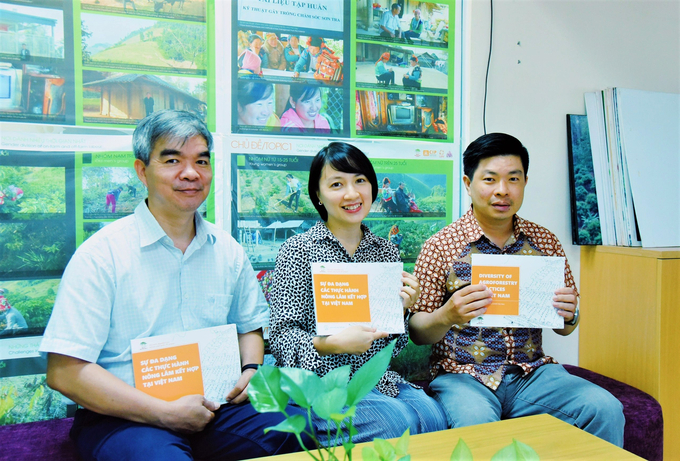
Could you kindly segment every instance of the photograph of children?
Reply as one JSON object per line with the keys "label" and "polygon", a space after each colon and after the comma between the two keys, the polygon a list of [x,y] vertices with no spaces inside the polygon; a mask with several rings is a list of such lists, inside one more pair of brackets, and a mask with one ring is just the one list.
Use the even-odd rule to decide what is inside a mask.
{"label": "photograph of children", "polygon": [[64,22],[63,11],[59,9],[41,8],[4,3],[0,3],[0,33],[2,38],[0,42],[0,60],[10,60],[25,63],[35,62],[40,63],[64,58]]}
{"label": "photograph of children", "polygon": [[[135,125],[148,114],[154,111],[165,109],[178,109],[194,112],[205,120],[207,112],[207,83],[205,78],[159,76],[148,74],[103,72],[83,70],[83,122],[97,124]],[[154,101],[149,105],[149,98]]]}
{"label": "photograph of children", "polygon": [[14,277],[61,276],[66,264],[75,250],[74,224],[66,220],[35,220],[22,222],[0,222],[0,239],[3,243],[0,247],[0,275]]}
{"label": "photograph of children", "polygon": [[[62,418],[67,417],[67,405],[61,394],[51,389],[46,382],[46,374],[24,374],[13,376],[0,377],[0,391],[3,396],[3,414],[0,423],[4,424],[14,424]],[[0,362],[4,364],[14,362],[14,360]],[[12,399],[4,397],[11,395]],[[20,359],[16,361],[24,361]]]}
{"label": "photograph of children", "polygon": [[343,134],[345,125],[343,121],[343,88],[332,88],[299,84],[293,85],[273,84],[260,79],[251,79],[247,80],[239,80],[237,84],[236,103],[232,117],[233,122],[232,133],[258,133],[267,132],[272,133],[318,135]]}
{"label": "photograph of children", "polygon": [[81,0],[81,8],[85,11],[94,11],[115,13],[119,14],[123,13],[136,16],[157,18],[174,19],[197,22],[206,22],[206,0]]}
{"label": "photograph of children", "polygon": [[66,167],[58,167],[8,166],[0,164],[0,221],[9,221],[64,218],[66,211]]}
{"label": "photograph of children", "polygon": [[63,62],[59,64],[46,66],[13,62],[0,62],[0,121],[24,121],[34,123],[46,123],[73,124],[74,100],[72,70],[66,70],[67,65]]}
{"label": "photograph of children", "polygon": [[37,336],[43,333],[51,314],[59,283],[59,279],[46,279],[18,280],[0,280],[0,339],[12,336]]}
{"label": "photograph of children", "polygon": [[116,219],[133,213],[137,205],[147,197],[145,187],[132,167],[88,167],[82,169],[82,179],[83,219]]}
{"label": "photograph of children", "polygon": [[445,220],[413,220],[391,219],[374,220],[370,219],[363,221],[373,233],[388,240],[399,248],[401,258],[403,262],[415,262],[418,255],[424,242],[435,233],[441,229],[447,224]]}
{"label": "photograph of children", "polygon": [[449,5],[442,3],[423,2],[411,0],[401,0],[397,2],[393,0],[356,0],[356,38],[361,40],[384,41],[394,43],[406,43],[441,48],[449,48]]}
{"label": "photograph of children", "polygon": [[397,217],[402,216],[421,217],[436,217],[445,218],[447,214],[447,185],[448,177],[444,174],[418,174],[392,173],[386,175],[378,170],[377,174],[380,187],[376,201],[372,204],[370,217],[374,217],[374,213],[387,214]]}
{"label": "photograph of children", "polygon": [[317,221],[319,217],[312,219],[283,219],[269,218],[232,220],[232,235],[244,248],[255,270],[274,268],[275,262],[280,246],[291,236],[308,231]]}
{"label": "photograph of children", "polygon": [[176,74],[207,75],[207,28],[205,24],[184,23],[161,21],[129,17],[116,18],[115,27],[111,27],[112,17],[98,14],[81,14],[82,49],[82,66],[104,69],[116,69],[152,72],[171,72]]}
{"label": "photograph of children", "polygon": [[448,97],[389,92],[365,91],[361,90],[356,92],[356,134],[360,136],[379,136],[442,139],[448,139]]}
{"label": "photograph of children", "polygon": [[309,81],[309,84],[342,85],[343,80],[343,57],[344,41],[316,36],[298,35],[276,31],[242,30],[237,31],[237,76],[241,79],[263,78],[270,82],[276,83],[281,82],[285,83]]}
{"label": "photograph of children", "polygon": [[368,43],[358,42],[356,48],[356,83],[358,88],[385,88],[410,92],[421,90],[431,93],[447,94],[449,86],[448,65],[448,51],[435,48],[429,49],[404,46],[400,44]]}

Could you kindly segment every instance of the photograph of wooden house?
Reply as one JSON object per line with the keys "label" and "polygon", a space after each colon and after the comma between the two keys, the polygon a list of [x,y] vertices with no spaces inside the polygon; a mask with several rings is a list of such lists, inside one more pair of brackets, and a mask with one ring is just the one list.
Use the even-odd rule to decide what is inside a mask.
{"label": "photograph of wooden house", "polygon": [[151,112],[164,109],[179,109],[193,112],[204,118],[207,112],[205,84],[205,78],[161,77],[155,75],[83,71],[83,123],[106,123],[135,125]]}

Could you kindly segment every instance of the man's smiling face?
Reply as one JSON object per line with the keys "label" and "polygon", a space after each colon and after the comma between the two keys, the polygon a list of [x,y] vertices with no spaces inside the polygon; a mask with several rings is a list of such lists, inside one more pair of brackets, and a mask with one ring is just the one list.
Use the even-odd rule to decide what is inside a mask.
{"label": "man's smiling face", "polygon": [[213,174],[211,167],[210,156],[205,139],[201,136],[194,136],[184,142],[180,139],[168,141],[161,139],[157,141],[149,157],[149,165],[145,165],[141,160],[135,160],[135,168],[141,181],[148,187],[149,209],[154,210],[161,210],[165,213],[175,214],[192,213],[204,202],[209,193]]}
{"label": "man's smiling face", "polygon": [[511,220],[523,203],[524,191],[527,181],[520,157],[513,155],[503,155],[486,158],[480,161],[471,179],[465,175],[463,179],[466,189],[471,199],[475,216],[482,226],[486,224],[497,224]]}

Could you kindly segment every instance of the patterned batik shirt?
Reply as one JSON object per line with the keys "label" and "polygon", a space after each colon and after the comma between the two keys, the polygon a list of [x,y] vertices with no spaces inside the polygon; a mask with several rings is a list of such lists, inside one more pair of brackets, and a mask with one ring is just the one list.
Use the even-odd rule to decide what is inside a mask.
{"label": "patterned batik shirt", "polygon": [[[432,312],[442,306],[455,291],[470,284],[471,274],[471,253],[552,256],[566,256],[557,238],[545,228],[515,215],[513,219],[514,233],[501,249],[485,236],[471,209],[464,216],[438,232],[426,241],[417,260],[414,273],[421,283],[422,291],[417,303],[412,307],[413,311]],[[443,338],[433,346],[430,362],[431,378],[436,377],[440,370],[451,373],[468,373],[493,390],[499,387],[508,365],[519,365],[523,370],[525,375],[544,364],[557,362],[552,358],[545,355],[542,348],[542,330],[529,328],[489,328],[473,327],[468,324],[453,325]],[[576,288],[568,261],[565,265],[565,286]]]}
{"label": "patterned batik shirt", "polygon": [[[317,223],[306,232],[289,238],[281,247],[277,256],[272,288],[269,343],[277,366],[301,368],[313,371],[321,377],[336,368],[351,364],[351,375],[378,352],[388,345],[393,339],[398,338],[393,356],[397,355],[408,343],[408,334],[394,335],[375,340],[368,351],[360,355],[348,354],[335,354],[320,356],[313,344],[313,339],[316,334],[316,320],[313,297],[311,262],[322,262],[362,263],[371,262],[400,262],[399,252],[396,246],[377,236],[362,224],[363,238],[352,257],[322,221]],[[399,394],[397,383],[407,383],[399,374],[388,369],[376,387],[384,395],[395,397]]]}

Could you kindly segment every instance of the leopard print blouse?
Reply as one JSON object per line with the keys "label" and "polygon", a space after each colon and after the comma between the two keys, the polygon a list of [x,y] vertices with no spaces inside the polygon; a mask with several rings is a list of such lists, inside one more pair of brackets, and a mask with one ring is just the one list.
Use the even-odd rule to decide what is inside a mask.
{"label": "leopard print blouse", "polygon": [[[395,357],[408,343],[408,334],[392,335],[374,341],[370,349],[361,355],[347,354],[319,355],[313,344],[313,338],[316,334],[316,322],[313,297],[311,262],[400,262],[399,252],[396,246],[377,236],[362,224],[363,237],[354,255],[350,256],[342,245],[323,222],[319,221],[305,233],[291,237],[281,246],[276,261],[272,291],[269,343],[277,366],[301,368],[313,371],[321,376],[338,367],[351,364],[351,375],[392,340],[398,338],[394,353]],[[407,383],[399,374],[388,369],[376,387],[384,395],[396,397],[399,392],[396,383]],[[408,323],[405,319],[405,327],[408,332]]]}

